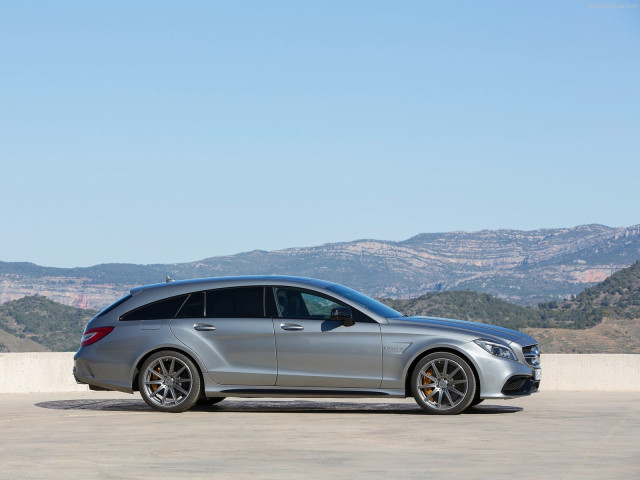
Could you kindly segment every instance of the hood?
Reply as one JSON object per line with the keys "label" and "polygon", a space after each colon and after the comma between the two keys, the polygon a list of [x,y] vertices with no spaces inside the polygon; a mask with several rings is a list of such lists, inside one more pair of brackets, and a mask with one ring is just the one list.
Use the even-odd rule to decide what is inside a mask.
{"label": "hood", "polygon": [[433,317],[417,317],[404,317],[388,319],[389,323],[394,324],[409,324],[417,326],[423,326],[430,329],[453,331],[471,336],[477,338],[499,339],[509,342],[515,342],[524,346],[538,343],[537,341],[528,335],[520,332],[502,327],[487,324],[458,320]]}

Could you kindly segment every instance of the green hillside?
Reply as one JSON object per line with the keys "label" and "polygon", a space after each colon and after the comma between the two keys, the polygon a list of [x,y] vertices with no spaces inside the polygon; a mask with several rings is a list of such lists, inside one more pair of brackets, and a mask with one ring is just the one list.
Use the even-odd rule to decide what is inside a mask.
{"label": "green hillside", "polygon": [[458,319],[497,325],[515,329],[519,329],[525,326],[550,327],[550,322],[541,319],[536,309],[516,305],[499,299],[489,294],[479,293],[471,291],[446,291],[426,294],[417,298],[409,299],[378,299],[401,313],[411,316],[429,316]]}
{"label": "green hillside", "polygon": [[[0,305],[0,329],[10,335],[3,335],[4,340],[0,348],[6,351],[24,351],[24,347],[34,342],[52,351],[70,351],[77,350],[85,324],[97,312],[90,310],[85,310],[56,303],[42,296],[37,295],[26,297]],[[15,338],[28,341],[19,345],[15,342]],[[9,344],[13,340],[13,344]]]}
{"label": "green hillside", "polygon": [[50,351],[46,347],[27,338],[19,338],[0,328],[0,353],[11,352],[39,352]]}
{"label": "green hillside", "polygon": [[468,291],[451,291],[430,293],[413,299],[380,299],[385,303],[406,315],[415,315],[447,317],[498,325],[513,329],[532,328],[549,328],[586,329],[599,324],[604,317],[640,318],[640,260],[632,265],[617,272],[600,283],[584,290],[579,294],[563,301],[555,301],[540,303],[537,308],[523,307],[496,298],[491,295]]}
{"label": "green hillside", "polygon": [[[593,287],[585,289],[576,297],[559,305],[562,308],[569,308],[581,311],[590,309],[599,310],[609,316],[618,316],[626,318],[640,318],[640,261],[636,261],[633,265],[617,272]],[[543,305],[550,306],[549,303]]]}

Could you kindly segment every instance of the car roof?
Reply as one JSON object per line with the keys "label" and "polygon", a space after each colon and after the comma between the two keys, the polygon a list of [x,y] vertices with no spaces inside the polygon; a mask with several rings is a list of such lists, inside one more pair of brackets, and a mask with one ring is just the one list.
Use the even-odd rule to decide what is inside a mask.
{"label": "car roof", "polygon": [[[338,299],[355,308],[364,310],[367,315],[380,323],[387,323],[386,318],[344,296],[338,291],[333,290],[332,287],[342,287],[338,284],[323,280],[303,277],[275,275],[248,275],[246,276],[238,276],[199,278],[153,284],[132,288],[129,296],[134,304],[128,302],[124,307],[127,311],[150,302],[162,300],[167,298],[195,292],[223,288],[255,286],[287,286],[323,292]],[[123,312],[115,311],[118,315]]]}
{"label": "car roof", "polygon": [[[289,285],[302,287],[307,286],[319,288],[325,288],[335,284],[324,280],[292,276],[270,275],[249,275],[245,276],[237,276],[219,277],[199,278],[167,282],[135,287],[130,290],[132,297],[143,291],[160,289],[174,291],[176,294],[189,292],[195,289],[211,289],[240,286],[269,285]],[[172,293],[168,292],[162,292],[170,295]]]}

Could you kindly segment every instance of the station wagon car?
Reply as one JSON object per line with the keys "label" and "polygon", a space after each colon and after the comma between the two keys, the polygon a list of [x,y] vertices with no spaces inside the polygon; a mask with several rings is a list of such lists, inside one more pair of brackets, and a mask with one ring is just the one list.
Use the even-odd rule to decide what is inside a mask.
{"label": "station wagon car", "polygon": [[539,348],[535,339],[523,333],[491,325],[439,318],[405,316],[389,307],[350,288],[322,280],[280,276],[244,276],[187,280],[133,288],[129,294],[92,318],[87,325],[78,351],[75,355],[74,374],[77,381],[95,389],[139,392],[149,406],[162,412],[182,412],[193,406],[198,400],[216,403],[227,397],[412,397],[425,412],[435,414],[457,414],[485,399],[505,399],[528,395],[538,390],[540,382]]}

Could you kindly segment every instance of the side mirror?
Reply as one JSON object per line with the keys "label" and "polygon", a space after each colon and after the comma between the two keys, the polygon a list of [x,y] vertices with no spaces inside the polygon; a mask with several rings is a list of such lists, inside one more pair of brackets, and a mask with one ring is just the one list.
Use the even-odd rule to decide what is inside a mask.
{"label": "side mirror", "polygon": [[348,327],[354,325],[353,315],[351,309],[348,307],[336,307],[331,310],[331,314],[330,316],[331,320],[335,320],[342,321],[344,326]]}

